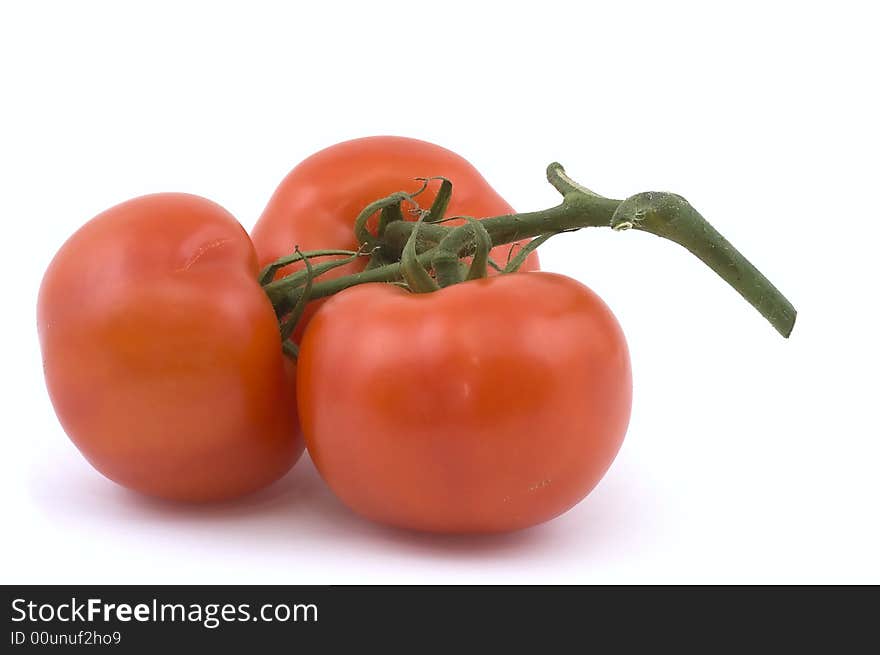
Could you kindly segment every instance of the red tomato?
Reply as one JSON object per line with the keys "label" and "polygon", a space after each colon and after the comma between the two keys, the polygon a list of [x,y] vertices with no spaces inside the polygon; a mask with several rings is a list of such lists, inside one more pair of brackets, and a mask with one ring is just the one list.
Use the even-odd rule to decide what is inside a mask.
{"label": "red tomato", "polygon": [[[336,249],[356,250],[359,245],[353,231],[356,216],[370,203],[398,191],[416,191],[421,185],[414,177],[444,176],[453,182],[453,192],[446,216],[464,215],[481,218],[515,212],[513,208],[492,189],[476,169],[462,157],[437,145],[405,137],[377,136],[343,142],[314,154],[295,167],[280,184],[251,233],[262,266],[291,253],[297,245],[303,250]],[[322,279],[329,279],[358,272],[364,268],[368,259],[364,257],[351,264],[328,272]],[[441,183],[434,180],[417,200],[424,209],[429,208]],[[510,245],[495,247],[490,255],[502,265],[506,262]],[[533,252],[520,270],[538,269],[537,255]],[[301,329],[322,301],[311,303],[301,323]],[[297,264],[282,270],[281,275],[303,267]]]}
{"label": "red tomato", "polygon": [[506,275],[454,285],[433,293],[415,295],[393,285],[369,284],[350,288],[329,299],[313,318],[303,337],[298,362],[298,405],[307,447],[320,473],[340,499],[359,514],[384,523],[419,530],[456,533],[509,531],[538,524],[566,511],[586,495],[606,472],[622,442],[630,415],[632,386],[629,358],[623,333],[609,309],[592,291],[572,279],[555,274],[534,272]]}
{"label": "red tomato", "polygon": [[38,325],[47,385],[57,414],[68,435],[97,470],[123,486],[162,498],[201,501],[229,498],[264,487],[288,471],[302,451],[291,388],[284,374],[278,325],[271,305],[257,282],[258,260],[246,233],[227,211],[206,199],[184,194],[157,194],[131,200],[103,212],[80,229],[64,244],[47,269],[39,294]]}

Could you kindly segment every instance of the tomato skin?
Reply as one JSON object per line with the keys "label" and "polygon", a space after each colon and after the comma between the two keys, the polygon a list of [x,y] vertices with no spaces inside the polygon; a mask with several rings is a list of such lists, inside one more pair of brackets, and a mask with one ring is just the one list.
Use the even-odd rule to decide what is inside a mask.
{"label": "tomato skin", "polygon": [[285,376],[277,324],[271,304],[257,282],[257,258],[246,232],[224,208],[197,196],[167,193],[140,197],[110,208],[87,223],[62,246],[44,276],[38,298],[38,328],[48,391],[64,430],[93,466],[111,480],[145,494],[173,500],[204,501],[231,498],[263,487],[287,472],[303,449],[292,399],[295,393]]}
{"label": "tomato skin", "polygon": [[[444,176],[453,182],[453,194],[445,216],[463,215],[480,218],[513,213],[513,208],[493,190],[477,170],[465,159],[453,152],[428,142],[404,137],[374,136],[342,142],[313,154],[294,168],[280,184],[251,232],[252,239],[262,267],[292,252],[297,244],[302,250],[337,249],[356,250],[359,245],[353,231],[356,216],[370,203],[398,191],[415,191],[422,185],[414,177]],[[325,274],[323,280],[360,272],[367,264],[365,257]],[[433,180],[426,191],[416,198],[423,208],[429,208],[441,183]],[[506,260],[511,246],[495,247],[490,255],[502,266]],[[538,269],[537,253],[532,252],[520,270],[526,271]],[[311,303],[300,325],[305,325],[319,305],[320,301]],[[279,276],[302,268],[302,264],[296,264],[281,270]],[[300,329],[294,339],[299,341]]]}
{"label": "tomato skin", "polygon": [[413,294],[391,285],[371,284],[354,287],[332,297],[315,315],[305,333],[297,366],[298,405],[307,448],[321,475],[344,503],[367,518],[399,527],[445,533],[500,532],[528,527],[556,517],[587,495],[609,467],[622,442],[630,415],[632,387],[629,357],[624,335],[608,307],[590,289],[567,277],[533,271],[468,282],[427,294]]}

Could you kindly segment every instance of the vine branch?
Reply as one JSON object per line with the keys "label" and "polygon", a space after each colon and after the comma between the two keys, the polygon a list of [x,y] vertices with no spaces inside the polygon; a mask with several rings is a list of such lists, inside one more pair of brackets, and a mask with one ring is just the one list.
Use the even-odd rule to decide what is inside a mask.
{"label": "vine branch", "polygon": [[[680,195],[662,192],[642,192],[622,201],[600,196],[570,178],[559,163],[552,163],[547,169],[547,179],[563,197],[561,204],[541,211],[502,215],[479,220],[482,230],[477,231],[470,223],[454,226],[431,222],[395,220],[383,222],[381,236],[365,235],[366,216],[413,197],[409,194],[395,194],[368,206],[358,219],[358,233],[370,247],[382,252],[381,263],[357,274],[312,283],[309,299],[325,298],[351,286],[371,282],[398,282],[406,279],[400,263],[405,250],[409,277],[416,266],[441,272],[442,283],[453,282],[458,275],[456,260],[473,255],[488,245],[492,247],[537,238],[544,240],[551,235],[588,227],[610,227],[616,231],[631,229],[647,232],[679,244],[695,255],[738,292],[784,337],[790,336],[796,317],[795,308],[772,283],[716,230]],[[304,280],[295,275],[263,285],[280,316],[289,311],[301,297]],[[447,189],[436,210],[442,216],[451,189]]]}

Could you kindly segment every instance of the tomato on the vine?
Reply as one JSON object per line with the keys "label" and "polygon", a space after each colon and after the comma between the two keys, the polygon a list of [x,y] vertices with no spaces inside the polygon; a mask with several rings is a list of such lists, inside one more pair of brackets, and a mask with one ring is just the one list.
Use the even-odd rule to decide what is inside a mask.
{"label": "tomato on the vine", "polygon": [[265,486],[289,470],[302,451],[292,387],[284,374],[280,338],[273,308],[259,285],[257,257],[245,230],[222,207],[197,196],[167,193],[136,198],[105,211],[78,230],[60,249],[44,276],[38,299],[38,326],[46,380],[53,404],[65,431],[88,460],[105,476],[131,489],[162,498],[201,501],[230,498]]}
{"label": "tomato on the vine", "polygon": [[298,405],[307,447],[321,475],[344,503],[366,517],[400,527],[439,532],[497,532],[527,527],[550,519],[576,504],[597,484],[619,450],[629,420],[632,388],[629,357],[623,333],[609,309],[592,291],[569,277],[530,271],[460,283],[432,293],[414,294],[389,284],[364,284],[343,291],[326,301],[305,330],[298,362]]}
{"label": "tomato on the vine", "polygon": [[[371,202],[399,191],[414,192],[423,185],[415,176],[441,176],[451,180],[454,191],[445,215],[480,218],[514,213],[513,208],[493,190],[479,172],[465,159],[451,151],[428,142],[404,137],[376,136],[342,142],[313,154],[294,168],[279,185],[251,233],[260,264],[264,266],[293,252],[295,245],[302,250],[341,249],[356,250],[359,246],[353,228],[356,216]],[[326,273],[322,281],[358,272],[366,266],[366,257]],[[416,200],[422,208],[429,208],[440,186],[440,180],[431,180]],[[516,254],[518,246],[503,245],[493,249],[491,256],[503,266],[511,251]],[[310,303],[295,337],[298,341],[301,330],[322,301]],[[537,253],[531,253],[520,270],[526,271],[538,269]],[[279,277],[303,266],[300,262],[280,270]],[[416,220],[415,215],[405,213],[405,218]]]}

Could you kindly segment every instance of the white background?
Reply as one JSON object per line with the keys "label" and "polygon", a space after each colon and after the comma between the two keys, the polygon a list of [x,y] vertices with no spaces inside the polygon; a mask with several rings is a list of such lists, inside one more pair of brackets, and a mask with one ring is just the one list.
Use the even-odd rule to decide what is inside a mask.
{"label": "white background", "polygon": [[[0,579],[4,582],[356,583],[363,582],[880,582],[878,370],[878,124],[876,19],[863,3],[600,3],[481,3],[474,2],[238,3],[5,2],[0,14],[0,193],[3,330]],[[34,314],[37,288],[45,266],[66,237],[92,215],[131,196],[169,190],[199,193],[224,205],[250,228],[283,174],[315,150],[349,138],[389,132],[438,142],[468,157],[504,197],[520,210],[548,207],[558,196],[542,179],[546,163],[559,159],[573,176],[600,193],[620,198],[645,189],[680,191],[787,294],[801,312],[793,337],[786,342],[731,290],[684,250],[649,235],[597,229],[555,238],[543,250],[543,266],[584,280],[612,306],[630,339],[635,379],[634,414],[625,445],[605,480],[583,503],[558,520],[523,533],[491,538],[442,538],[387,530],[354,517],[332,497],[305,458],[284,481],[256,496],[225,506],[182,508],[139,498],[107,482],[86,464],[58,426],[43,385]]]}

